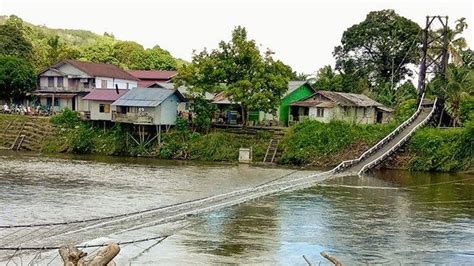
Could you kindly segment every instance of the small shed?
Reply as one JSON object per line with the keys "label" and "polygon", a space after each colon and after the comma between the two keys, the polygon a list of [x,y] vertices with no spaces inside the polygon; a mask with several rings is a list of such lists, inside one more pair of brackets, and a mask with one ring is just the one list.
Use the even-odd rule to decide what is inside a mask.
{"label": "small shed", "polygon": [[116,106],[112,106],[111,104],[122,96],[126,94],[129,90],[123,89],[116,90],[108,89],[94,89],[88,94],[83,98],[84,102],[84,109],[85,107],[84,116],[88,119],[93,120],[112,121],[112,113],[116,110]]}
{"label": "small shed", "polygon": [[116,109],[112,116],[112,120],[116,122],[129,123],[143,125],[174,125],[176,121],[178,104],[187,100],[178,90],[162,88],[137,88],[129,91],[118,99],[112,104]]}

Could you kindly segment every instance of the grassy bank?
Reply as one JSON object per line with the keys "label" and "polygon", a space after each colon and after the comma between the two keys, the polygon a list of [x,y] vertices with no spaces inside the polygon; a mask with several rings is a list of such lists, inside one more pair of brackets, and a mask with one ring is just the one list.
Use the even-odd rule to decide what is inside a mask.
{"label": "grassy bank", "polygon": [[315,121],[308,120],[290,128],[282,141],[283,155],[280,163],[289,164],[319,166],[333,166],[344,160],[353,159],[379,140],[395,128],[396,124],[376,125],[357,125],[341,122],[331,122],[327,124]]}
{"label": "grassy bank", "polygon": [[144,145],[138,145],[126,132],[133,132],[133,127],[123,124],[117,124],[104,130],[103,126],[96,126],[89,122],[81,121],[75,112],[66,111],[59,115],[54,117],[50,120],[55,126],[55,136],[47,139],[43,146],[43,151],[48,153],[67,152],[82,154],[96,154],[130,156],[151,156],[164,159],[197,160],[208,161],[237,161],[239,147],[252,147],[254,161],[262,161],[270,138],[270,134],[263,132],[253,135],[246,135],[221,132],[213,132],[206,134],[191,131],[185,121],[181,121],[175,128],[166,133],[163,133],[161,146],[156,140]]}
{"label": "grassy bank", "polygon": [[[238,134],[220,131],[216,131],[205,134],[191,131],[185,121],[181,121],[175,128],[163,134],[161,146],[155,140],[146,145],[140,146],[128,136],[127,132],[134,132],[130,125],[111,125],[104,130],[104,126],[81,121],[77,113],[68,111],[50,119],[54,127],[53,134],[46,138],[41,151],[47,153],[56,153],[65,152],[69,153],[126,156],[149,156],[166,159],[237,162],[240,147],[253,148],[253,162],[261,162],[272,134],[263,131],[253,135]],[[306,121],[289,128],[281,140],[279,163],[289,165],[327,167],[335,165],[342,161],[355,158],[387,134],[395,127],[396,123],[384,125],[356,125],[340,122],[325,124],[315,121]],[[474,129],[473,124],[468,123],[462,128],[441,129],[431,128],[420,129],[409,141],[404,152],[398,154],[395,160],[387,162],[386,167],[399,167],[417,171],[461,171],[472,169]],[[28,119],[27,117],[7,115],[0,115],[0,125],[6,126],[11,119]]]}

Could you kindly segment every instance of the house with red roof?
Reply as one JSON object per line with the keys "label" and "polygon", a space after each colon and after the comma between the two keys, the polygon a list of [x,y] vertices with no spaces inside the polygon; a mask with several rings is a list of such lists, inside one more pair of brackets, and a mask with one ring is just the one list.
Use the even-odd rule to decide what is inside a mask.
{"label": "house with red roof", "polygon": [[112,115],[116,110],[116,106],[112,106],[111,104],[127,93],[130,90],[124,89],[111,90],[109,89],[94,89],[83,98],[84,106],[86,106],[87,110],[83,111],[84,117],[85,119],[99,121],[97,120],[106,121],[112,121]]}
{"label": "house with red roof", "polygon": [[153,84],[158,83],[156,82],[162,83],[166,83],[171,82],[171,79],[179,73],[177,71],[157,70],[128,70],[128,73],[138,79],[138,87],[142,88],[146,88]]}
{"label": "house with red roof", "polygon": [[111,64],[87,62],[76,60],[64,60],[42,71],[38,76],[38,87],[35,94],[38,98],[40,104],[58,111],[66,107],[74,110],[81,111],[88,110],[88,107],[84,105],[83,97],[95,89],[106,89],[114,91],[118,88],[124,90],[131,89],[138,86],[138,79],[124,70],[116,66]]}

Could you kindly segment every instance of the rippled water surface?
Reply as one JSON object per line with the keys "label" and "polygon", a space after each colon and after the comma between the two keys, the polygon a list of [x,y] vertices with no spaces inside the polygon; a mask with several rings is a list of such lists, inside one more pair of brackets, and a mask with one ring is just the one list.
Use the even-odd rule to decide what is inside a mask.
{"label": "rippled water surface", "polygon": [[[372,176],[329,179],[310,189],[270,196],[232,207],[200,214],[167,224],[126,232],[122,230],[106,235],[99,235],[97,241],[108,239],[125,240],[144,238],[171,232],[172,236],[159,244],[152,241],[124,246],[116,261],[121,265],[137,264],[261,264],[306,265],[303,254],[314,263],[328,263],[318,254],[322,251],[328,252],[347,264],[382,263],[387,264],[410,263],[429,263],[474,264],[474,175],[458,174],[409,173],[405,171],[379,171]],[[220,164],[185,163],[144,159],[76,157],[41,157],[29,154],[2,152],[0,156],[0,224],[12,224],[70,220],[124,213],[214,195],[257,185],[291,173],[291,178],[310,174],[315,171],[296,172],[286,169],[276,169]],[[36,263],[45,264],[55,257],[55,252],[45,252]],[[9,245],[0,239],[0,247]]]}

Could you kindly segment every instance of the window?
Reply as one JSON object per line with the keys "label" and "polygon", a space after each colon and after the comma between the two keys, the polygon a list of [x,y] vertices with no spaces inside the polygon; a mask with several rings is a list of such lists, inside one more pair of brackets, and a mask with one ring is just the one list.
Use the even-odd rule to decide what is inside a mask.
{"label": "window", "polygon": [[100,104],[99,107],[99,112],[102,113],[109,113],[110,111],[110,104]]}
{"label": "window", "polygon": [[60,88],[64,87],[63,82],[63,77],[58,77],[57,80],[57,87],[61,87]]}
{"label": "window", "polygon": [[324,117],[324,108],[317,107],[316,110],[316,116],[319,117]]}
{"label": "window", "polygon": [[85,82],[83,84],[84,89],[85,88],[89,88],[89,81]]}
{"label": "window", "polygon": [[56,97],[54,99],[54,106],[58,106],[59,108],[60,104],[60,100],[59,102],[60,99]]}
{"label": "window", "polygon": [[367,108],[364,107],[363,110],[363,117],[367,117]]}
{"label": "window", "polygon": [[107,80],[101,80],[101,88],[107,88]]}
{"label": "window", "polygon": [[50,97],[49,96],[46,100],[46,104],[49,108],[52,104],[52,98]]}
{"label": "window", "polygon": [[48,87],[54,87],[54,77],[48,77]]}

